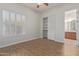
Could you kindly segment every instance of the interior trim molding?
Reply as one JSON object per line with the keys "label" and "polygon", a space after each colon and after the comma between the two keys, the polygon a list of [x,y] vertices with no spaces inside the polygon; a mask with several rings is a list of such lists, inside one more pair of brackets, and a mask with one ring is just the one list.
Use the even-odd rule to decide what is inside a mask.
{"label": "interior trim molding", "polygon": [[57,42],[64,43],[64,40],[62,41],[54,39],[50,39],[48,40],[53,40]]}
{"label": "interior trim molding", "polygon": [[33,40],[38,39],[38,37],[34,37],[34,38],[27,39],[26,37],[27,40],[22,40],[11,43],[0,46],[0,48],[8,47],[9,46],[17,44],[24,42],[27,42]]}

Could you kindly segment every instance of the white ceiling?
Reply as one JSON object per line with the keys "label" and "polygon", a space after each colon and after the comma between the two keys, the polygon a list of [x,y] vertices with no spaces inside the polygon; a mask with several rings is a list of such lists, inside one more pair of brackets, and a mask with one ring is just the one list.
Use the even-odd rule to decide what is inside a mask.
{"label": "white ceiling", "polygon": [[48,6],[42,6],[39,8],[37,8],[37,4],[35,3],[23,3],[19,4],[22,5],[26,7],[28,7],[34,10],[34,11],[41,12],[45,11],[56,6],[62,5],[62,3],[49,3]]}

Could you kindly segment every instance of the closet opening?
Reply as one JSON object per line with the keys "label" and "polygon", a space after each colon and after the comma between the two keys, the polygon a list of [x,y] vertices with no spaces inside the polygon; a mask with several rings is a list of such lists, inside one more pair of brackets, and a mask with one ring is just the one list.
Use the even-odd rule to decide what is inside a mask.
{"label": "closet opening", "polygon": [[48,39],[48,17],[44,17],[43,20],[43,39]]}

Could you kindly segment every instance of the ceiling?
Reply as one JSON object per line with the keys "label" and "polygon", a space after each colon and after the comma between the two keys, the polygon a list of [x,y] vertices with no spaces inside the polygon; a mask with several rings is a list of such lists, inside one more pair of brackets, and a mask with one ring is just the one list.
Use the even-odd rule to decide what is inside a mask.
{"label": "ceiling", "polygon": [[22,3],[19,5],[22,5],[26,7],[28,7],[37,12],[42,12],[47,10],[56,6],[62,5],[62,3],[48,3],[48,6],[42,6],[39,8],[37,8],[37,4],[35,3]]}

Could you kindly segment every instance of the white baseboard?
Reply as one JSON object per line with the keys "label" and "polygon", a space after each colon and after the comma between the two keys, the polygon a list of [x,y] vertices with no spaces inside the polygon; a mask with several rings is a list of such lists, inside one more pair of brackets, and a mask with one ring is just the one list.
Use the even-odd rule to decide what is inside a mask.
{"label": "white baseboard", "polygon": [[36,37],[34,38],[32,38],[25,40],[18,41],[11,43],[0,46],[0,48],[2,48],[13,45],[18,44],[24,42],[31,41],[32,40],[39,39]]}
{"label": "white baseboard", "polygon": [[[29,41],[34,40],[40,38],[38,37],[33,37],[35,38],[26,39],[25,37],[25,40],[19,40],[15,42],[10,43],[2,45],[0,47],[1,48],[13,45],[20,43]],[[64,43],[64,41],[57,40],[53,40],[59,42]],[[54,39],[49,39],[52,40]]]}
{"label": "white baseboard", "polygon": [[54,40],[54,41],[62,43],[64,43],[64,39],[63,41],[59,40]]}
{"label": "white baseboard", "polygon": [[64,39],[63,41],[51,39],[49,40],[53,40],[57,42],[64,43]]}

